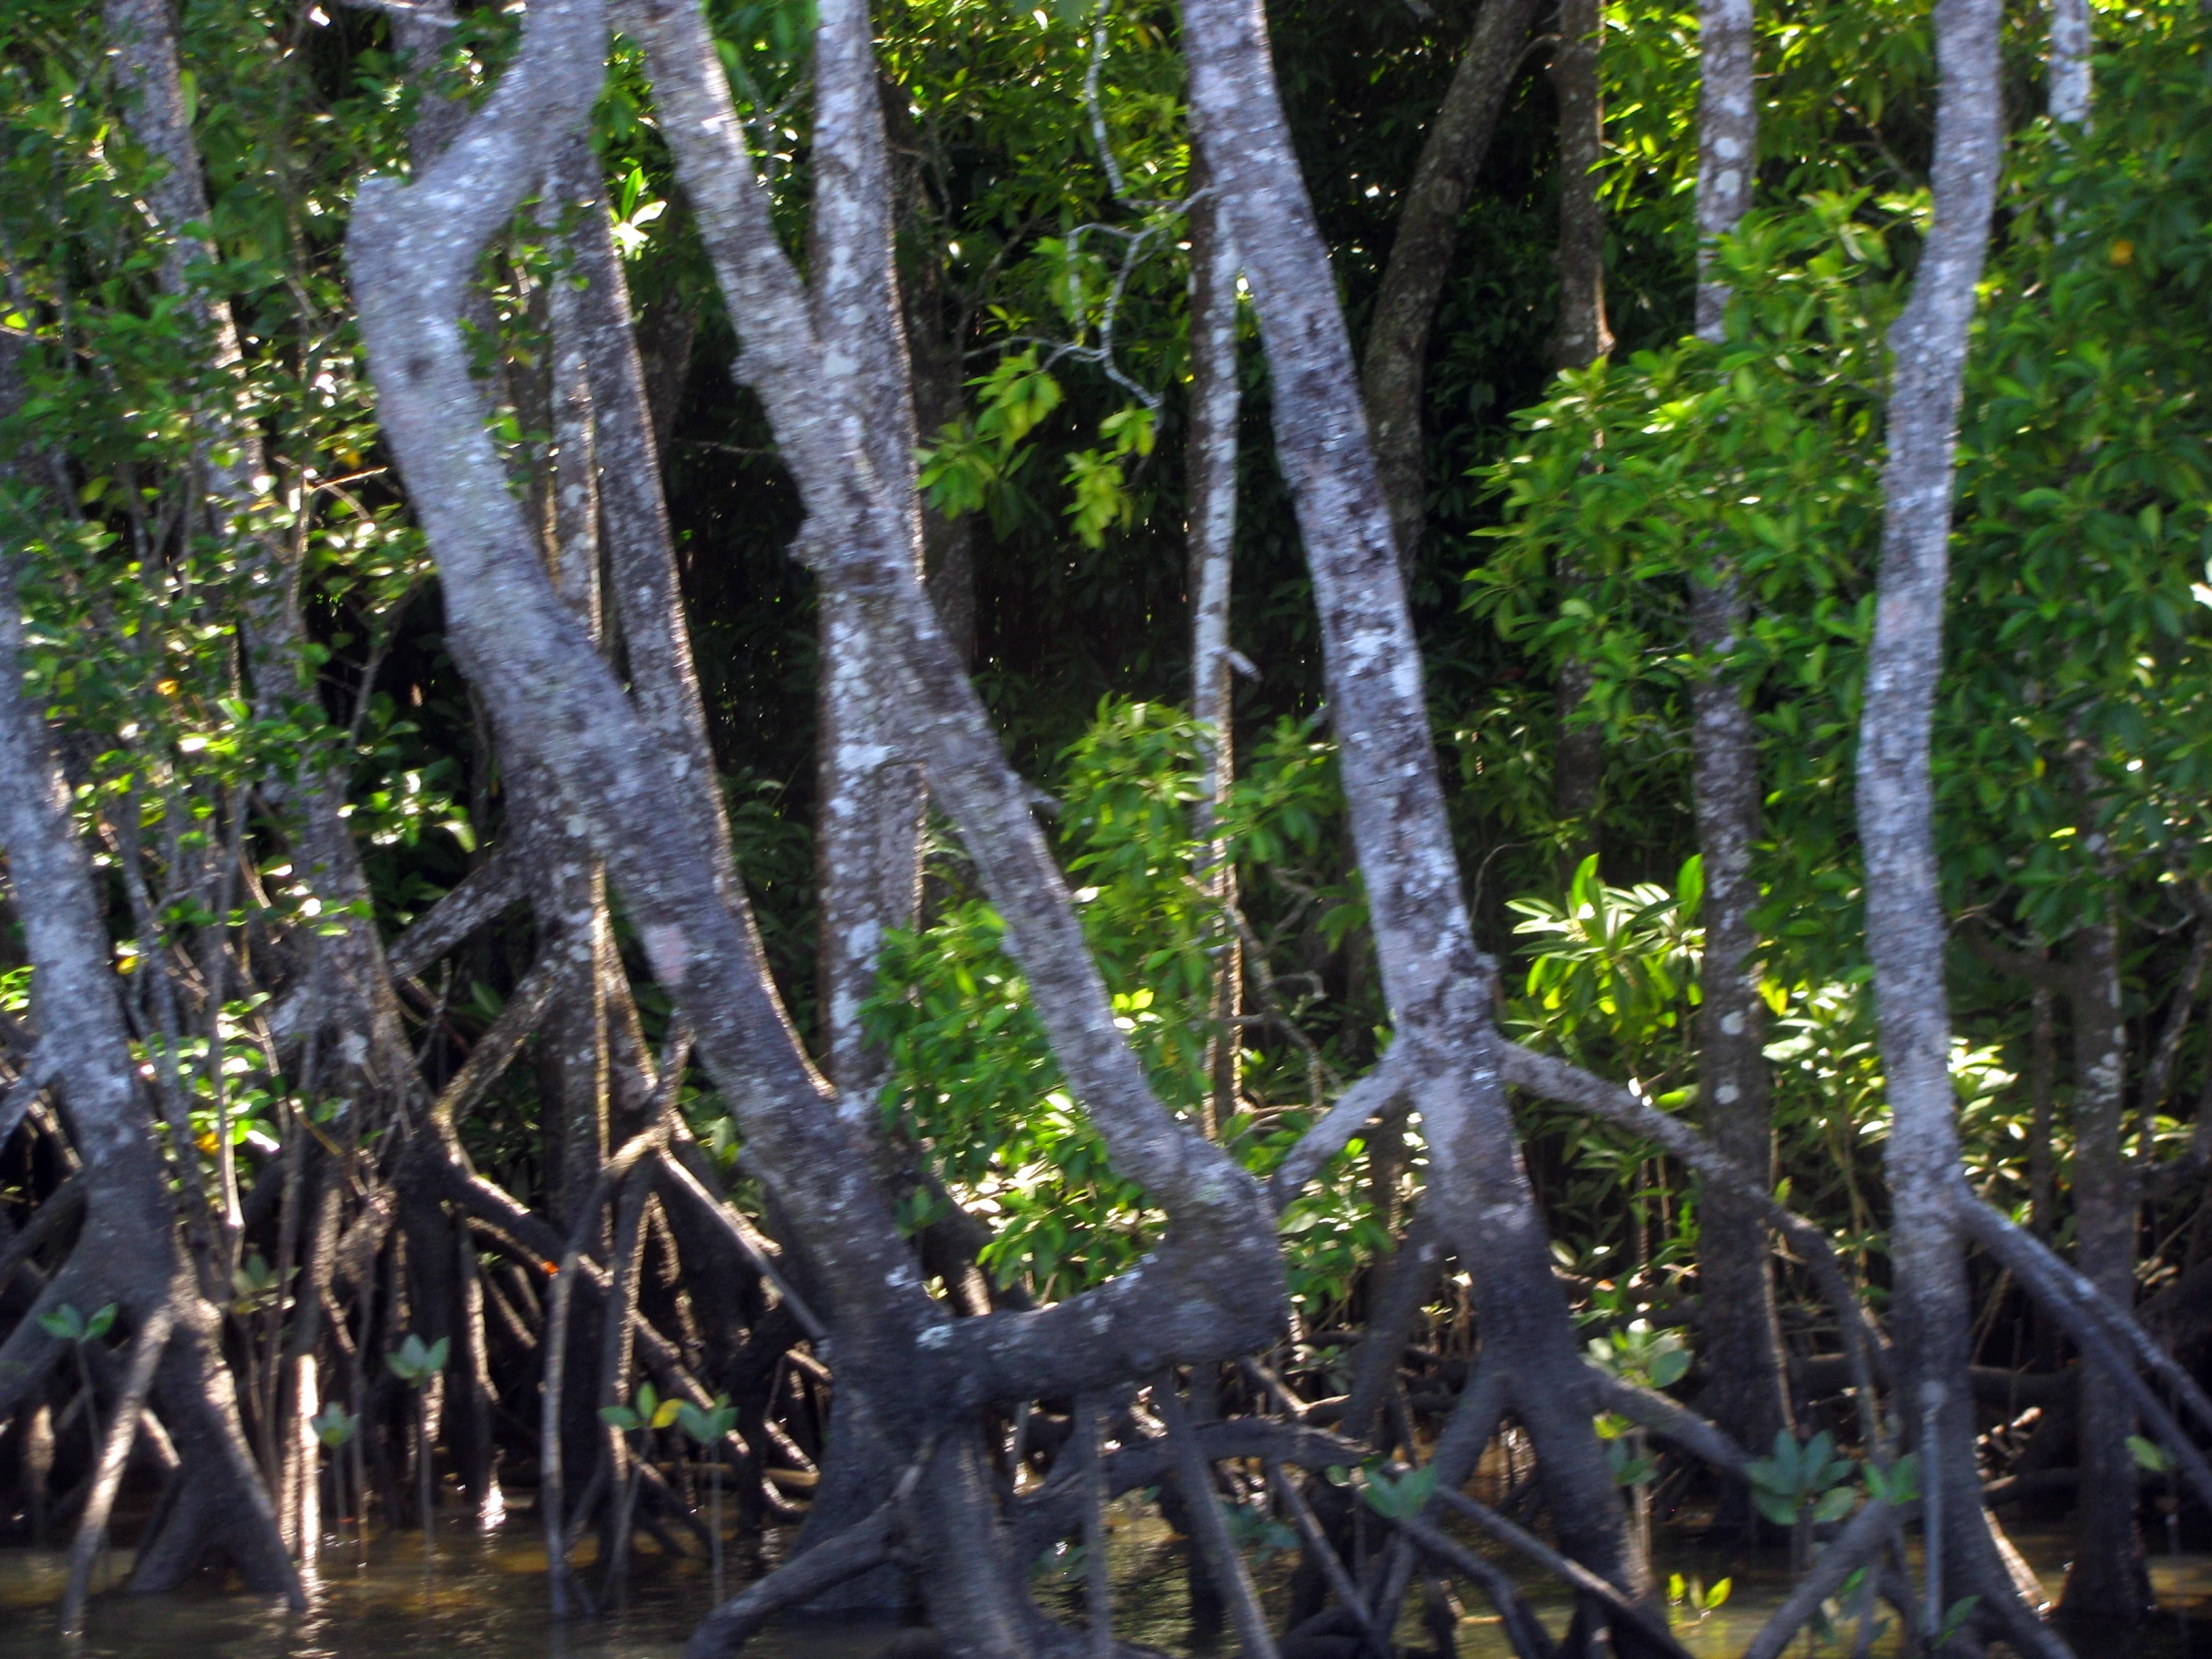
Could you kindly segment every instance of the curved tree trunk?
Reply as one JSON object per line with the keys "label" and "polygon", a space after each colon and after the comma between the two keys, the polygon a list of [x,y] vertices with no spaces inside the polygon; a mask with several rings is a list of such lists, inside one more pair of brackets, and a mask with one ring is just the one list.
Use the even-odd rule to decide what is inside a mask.
{"label": "curved tree trunk", "polygon": [[1961,1237],[1948,1195],[1961,1164],[1949,1064],[1950,1024],[1944,970],[1945,924],[1937,882],[1930,748],[1933,711],[1939,672],[1957,421],[1966,351],[2002,153],[1998,0],[1938,0],[1936,16],[1939,75],[1934,178],[1936,212],[1907,308],[1893,328],[1884,535],[1860,737],[1857,802],[1880,1043],[1894,1123],[1885,1158],[1894,1208],[1892,1243],[1896,1358],[1905,1421],[1917,1427],[1923,1480],[1941,1545],[1931,1552],[1929,1604],[1938,1609],[1969,1593],[1981,1597],[1984,1623],[2019,1609],[2010,1576],[1991,1538],[1980,1501],[1968,1373],[1972,1315]]}
{"label": "curved tree trunk", "polygon": [[[752,1166],[792,1221],[824,1285],[841,1385],[864,1393],[906,1457],[954,1445],[984,1401],[1069,1392],[1126,1379],[1138,1358],[1220,1359],[1273,1339],[1286,1307],[1270,1213],[1255,1182],[1161,1107],[1118,1026],[1059,871],[916,576],[911,496],[885,487],[862,413],[876,401],[858,358],[824,346],[809,296],[773,236],[712,45],[696,10],[655,1],[626,14],[623,25],[646,46],[664,122],[720,280],[746,330],[744,371],[760,390],[812,519],[801,549],[829,583],[851,585],[888,682],[902,695],[901,731],[929,757],[930,779],[975,859],[1065,1070],[1118,1167],[1149,1190],[1171,1221],[1143,1274],[1034,1313],[948,1322],[924,1289],[865,1147],[797,1042],[771,983],[741,890],[717,880],[727,854],[679,804],[680,755],[656,738],[555,597],[475,413],[460,312],[476,253],[514,205],[525,159],[583,115],[601,80],[604,20],[589,0],[555,0],[532,11],[519,54],[440,160],[412,183],[364,181],[347,247],[388,437],[440,563],[453,650],[508,736],[550,771],[608,866],[657,972],[697,1029],[701,1055],[736,1112]],[[949,1473],[924,1481],[915,1496],[954,1507],[920,1530],[925,1588],[951,1639],[983,1655],[1024,1653],[1037,1620],[998,1543],[971,1548],[967,1532],[998,1539],[1001,1523]],[[850,3],[822,10],[840,50],[817,56],[817,100],[833,101],[836,65],[868,62],[866,14]],[[832,125],[815,146],[818,171],[852,132]]]}
{"label": "curved tree trunk", "polygon": [[1369,328],[1362,366],[1362,388],[1378,469],[1406,577],[1413,576],[1425,515],[1426,470],[1423,395],[1429,333],[1475,180],[1526,47],[1535,0],[1486,0],[1425,141],[1404,200]]}
{"label": "curved tree trunk", "polygon": [[1575,1557],[1638,1595],[1649,1589],[1648,1566],[1629,1540],[1617,1491],[1593,1429],[1588,1381],[1507,1109],[1485,973],[1473,943],[1445,816],[1393,531],[1367,440],[1352,358],[1328,263],[1281,111],[1263,14],[1254,0],[1191,0],[1184,12],[1195,133],[1253,287],[1272,368],[1278,455],[1294,500],[1316,591],[1351,824],[1395,1032],[1391,1053],[1423,1118],[1432,1163],[1427,1199],[1463,1261],[1475,1265],[1474,1300],[1484,1342],[1516,1357],[1514,1401],[1538,1446],[1547,1498],[1562,1541]]}
{"label": "curved tree trunk", "polygon": [[302,1600],[272,1504],[241,1429],[235,1387],[222,1355],[219,1316],[202,1296],[178,1244],[168,1187],[139,1088],[87,860],[71,820],[68,791],[47,742],[43,711],[25,687],[14,549],[0,543],[0,834],[33,972],[34,1013],[43,1046],[60,1069],[68,1130],[84,1166],[86,1217],[70,1258],[0,1350],[0,1417],[12,1412],[61,1358],[63,1347],[34,1316],[68,1304],[85,1311],[113,1302],[133,1332],[159,1317],[174,1327],[156,1377],[160,1408],[181,1460],[165,1522],[141,1549],[132,1584],[145,1590],[170,1587],[212,1550],[228,1554],[255,1590]]}

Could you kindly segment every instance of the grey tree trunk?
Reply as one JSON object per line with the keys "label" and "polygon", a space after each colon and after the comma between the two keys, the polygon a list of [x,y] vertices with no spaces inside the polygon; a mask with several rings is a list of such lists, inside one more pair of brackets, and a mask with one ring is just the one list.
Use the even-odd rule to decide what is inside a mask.
{"label": "grey tree trunk", "polygon": [[[878,1098],[888,1075],[888,1058],[862,1029],[859,1007],[875,988],[877,959],[887,930],[912,927],[918,913],[925,798],[920,767],[901,739],[895,699],[870,638],[863,600],[832,560],[818,565],[821,671],[818,696],[817,829],[819,1053],[855,1143],[877,1145]],[[813,319],[819,339],[853,363],[868,462],[888,497],[903,503],[911,572],[922,573],[922,538],[913,462],[916,433],[903,309],[895,265],[890,175],[867,0],[829,0],[818,8],[815,62],[815,198],[810,232]],[[798,1548],[812,1548],[860,1521],[887,1499],[903,1460],[863,1391],[841,1384],[833,1401],[829,1448]],[[906,1573],[881,1567],[835,1587],[808,1604],[822,1611],[899,1610],[913,1597]]]}
{"label": "grey tree trunk", "polygon": [[[322,1087],[356,1111],[388,1106],[412,1069],[374,922],[368,886],[343,817],[344,770],[334,757],[317,756],[292,779],[265,780],[264,791],[290,818],[296,862],[335,924],[311,940],[325,1053]],[[205,332],[209,366],[220,376],[235,372],[243,358],[229,301],[190,284],[187,270],[216,253],[185,230],[210,217],[201,159],[186,113],[175,27],[164,0],[108,0],[105,16],[133,138],[168,166],[147,202],[167,243],[161,284]],[[285,538],[255,531],[252,522],[267,461],[259,431],[216,400],[199,412],[209,515],[260,559],[260,582],[249,585],[244,629],[256,714],[266,720],[289,719],[293,706],[316,696],[299,608],[299,572]]]}
{"label": "grey tree trunk", "polygon": [[[1551,342],[1552,363],[1562,369],[1583,368],[1611,351],[1613,340],[1606,313],[1604,276],[1605,217],[1594,172],[1602,160],[1604,118],[1599,73],[1602,8],[1599,0],[1559,0],[1559,36],[1549,71],[1558,107],[1559,233],[1555,264],[1559,285],[1558,314]],[[1575,844],[1565,860],[1568,872],[1582,855],[1597,848],[1593,818],[1599,802],[1604,770],[1603,733],[1596,727],[1575,721],[1591,686],[1591,673],[1582,659],[1570,653],[1562,662],[1555,681],[1558,729],[1554,752],[1553,794],[1555,815],[1572,829]],[[1558,575],[1570,587],[1579,577],[1571,559],[1562,558]]]}
{"label": "grey tree trunk", "polygon": [[[1708,1132],[1729,1159],[1764,1188],[1773,1181],[1771,1078],[1764,1052],[1768,1010],[1760,992],[1760,944],[1749,918],[1759,895],[1751,855],[1761,833],[1762,800],[1757,734],[1742,694],[1723,666],[1747,618],[1729,549],[1712,548],[1709,569],[1692,573],[1692,643],[1707,666],[1691,683],[1695,809],[1705,881],[1702,913],[1705,939],[1698,1035],[1701,1102]],[[1700,1406],[1747,1445],[1761,1451],[1793,1423],[1765,1219],[1726,1188],[1708,1183],[1701,1198],[1699,1272],[1707,1385]],[[1713,240],[1733,232],[1750,205],[1758,142],[1754,88],[1754,12],[1751,0],[1707,0],[1700,12],[1699,170],[1696,215],[1701,248],[1696,319],[1702,339],[1723,340],[1728,290],[1711,272]],[[1746,1524],[1751,1511],[1733,1484],[1728,1496]]]}
{"label": "grey tree trunk", "polygon": [[1758,134],[1755,71],[1755,10],[1753,0],[1702,0],[1699,24],[1700,75],[1699,148],[1696,212],[1699,252],[1696,324],[1699,337],[1713,342],[1723,338],[1729,290],[1714,269],[1712,243],[1734,232],[1752,203],[1756,177]]}
{"label": "grey tree trunk", "polygon": [[[829,1343],[843,1386],[864,1394],[901,1456],[927,1464],[910,1525],[933,1615],[956,1647],[995,1658],[1034,1651],[1040,1631],[981,1480],[970,1414],[983,1402],[1081,1391],[1128,1379],[1134,1365],[1226,1358],[1273,1339],[1286,1306],[1270,1210],[1253,1181],[1160,1105],[1120,1032],[1065,887],[915,572],[912,494],[885,483],[865,417],[875,400],[860,357],[825,346],[810,296],[775,239],[710,38],[696,9],[655,1],[626,13],[623,26],[646,46],[665,128],[732,313],[745,327],[744,373],[760,391],[811,516],[801,550],[825,580],[856,595],[879,671],[900,697],[899,720],[984,878],[1065,1071],[1119,1167],[1149,1190],[1170,1224],[1142,1272],[1043,1311],[949,1322],[924,1291],[863,1144],[799,1045],[768,977],[742,891],[718,880],[726,855],[683,802],[681,756],[658,740],[554,593],[476,414],[459,316],[477,250],[511,211],[532,157],[586,112],[600,82],[605,21],[590,0],[554,0],[533,9],[519,54],[437,163],[409,184],[369,179],[359,192],[347,252],[388,437],[441,568],[453,650],[511,741],[548,770],[607,865],[660,978],[694,1022],[703,1059],[735,1109],[752,1165],[791,1221],[830,1303]],[[845,36],[826,59],[865,52],[866,16],[848,4],[823,13]],[[833,126],[816,145],[818,169],[831,146],[853,142]]]}
{"label": "grey tree trunk", "polygon": [[1602,160],[1604,113],[1599,75],[1602,25],[1601,0],[1560,0],[1558,38],[1549,71],[1558,106],[1559,238],[1555,264],[1561,293],[1550,355],[1559,367],[1582,367],[1609,353],[1614,345],[1605,305],[1605,217],[1595,173]]}
{"label": "grey tree trunk", "polygon": [[1951,1030],[1944,973],[1945,924],[1937,880],[1930,756],[1932,717],[1940,663],[1957,419],[1967,344],[2002,153],[1998,0],[1938,0],[1936,18],[1939,80],[1934,173],[1935,215],[1908,305],[1893,328],[1884,532],[1858,756],[1857,802],[1879,1035],[1894,1125],[1885,1158],[1893,1202],[1893,1317],[1903,1417],[1919,1428],[1923,1492],[1936,1492],[1942,1542],[1930,1567],[1941,1576],[1932,1602],[1979,1594],[1984,1615],[2018,1606],[1980,1505],[1968,1372],[1972,1317],[1961,1237],[1948,1194],[1960,1161],[1948,1057]]}
{"label": "grey tree trunk", "polygon": [[71,1255],[0,1349],[0,1418],[12,1413],[61,1359],[65,1345],[44,1330],[37,1316],[68,1304],[86,1310],[113,1302],[132,1331],[166,1320],[174,1330],[157,1372],[160,1409],[182,1461],[165,1520],[142,1545],[131,1583],[140,1590],[170,1589],[210,1553],[229,1556],[254,1590],[304,1605],[272,1502],[241,1429],[233,1378],[223,1358],[219,1315],[201,1294],[178,1242],[175,1210],[138,1082],[90,868],[71,819],[69,792],[48,743],[43,710],[25,685],[15,549],[0,541],[0,838],[33,975],[34,1014],[42,1048],[60,1070],[65,1121],[87,1185],[84,1221]]}
{"label": "grey tree trunk", "polygon": [[1205,774],[1195,812],[1195,837],[1201,846],[1199,878],[1219,906],[1209,945],[1216,969],[1203,1130],[1213,1139],[1236,1109],[1239,1076],[1242,940],[1229,911],[1237,902],[1237,869],[1216,830],[1235,780],[1234,651],[1230,641],[1241,405],[1237,342],[1239,269],[1234,246],[1222,227],[1218,201],[1208,192],[1195,200],[1189,214],[1192,366],[1188,530],[1192,616],[1192,712],[1203,734]]}
{"label": "grey tree trunk", "polygon": [[1423,146],[1402,206],[1370,325],[1362,365],[1364,398],[1380,477],[1389,508],[1403,570],[1412,576],[1425,518],[1424,382],[1429,333],[1472,188],[1525,49],[1535,0],[1486,0]]}
{"label": "grey tree trunk", "polygon": [[2055,122],[2087,128],[2092,113],[2092,26],[2089,0],[2051,0],[2046,59],[2048,113]]}
{"label": "grey tree trunk", "polygon": [[1422,1116],[1433,1169],[1427,1200],[1463,1261],[1478,1265],[1473,1295],[1485,1342],[1517,1356],[1513,1400],[1537,1445],[1547,1497],[1563,1543],[1578,1559],[1638,1594],[1648,1588],[1648,1565],[1629,1542],[1616,1489],[1592,1428],[1589,1386],[1568,1310],[1557,1284],[1507,1107],[1484,965],[1475,950],[1442,801],[1394,535],[1374,462],[1335,285],[1281,111],[1263,14],[1256,0],[1189,0],[1183,15],[1195,134],[1255,294],[1273,375],[1278,457],[1293,496],[1320,612],[1332,719],[1340,739],[1352,834],[1370,899],[1376,946],[1395,1034],[1390,1054]]}
{"label": "grey tree trunk", "polygon": [[[875,962],[886,929],[911,926],[918,905],[923,796],[919,766],[905,747],[868,639],[859,598],[835,561],[822,562],[817,863],[821,902],[819,999],[825,1067],[845,1112],[862,1135],[870,1134],[886,1062],[860,1031],[858,1004],[874,990]],[[909,559],[917,579],[922,569],[921,529],[913,459],[916,431],[904,321],[893,252],[889,169],[866,0],[830,0],[819,8],[815,58],[817,166],[810,248],[812,312],[818,339],[847,362],[860,395],[860,438],[881,492],[900,507]]]}
{"label": "grey tree trunk", "polygon": [[[2075,931],[2069,977],[2075,1079],[2073,1181],[2077,1268],[2118,1308],[2131,1311],[2135,1302],[2135,1254],[2139,1204],[2136,1183],[2122,1140],[2126,1039],[2123,1017],[2116,879],[2104,882],[2105,915]],[[2112,1629],[2132,1628],[2152,1603],[2144,1547],[2136,1517],[2137,1469],[2127,1439],[2137,1428],[2136,1412],[2124,1388],[2099,1366],[2082,1366],[2078,1437],[2080,1478],[2074,1520],[2074,1556],[2061,1599],[2066,1613]],[[2084,827],[2089,844],[2101,850],[2102,836],[2093,825]]]}

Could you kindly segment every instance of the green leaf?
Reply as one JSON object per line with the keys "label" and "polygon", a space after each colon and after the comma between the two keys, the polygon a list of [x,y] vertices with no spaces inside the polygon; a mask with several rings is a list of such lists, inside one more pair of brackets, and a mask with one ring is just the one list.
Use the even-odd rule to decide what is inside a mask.
{"label": "green leaf", "polygon": [[319,1441],[325,1448],[334,1449],[350,1441],[357,1427],[357,1419],[332,1400],[309,1421]]}
{"label": "green leaf", "polygon": [[85,1324],[82,1316],[74,1306],[66,1304],[38,1316],[38,1324],[49,1336],[68,1342],[81,1342],[85,1334]]}
{"label": "green leaf", "polygon": [[2160,1443],[2138,1434],[2126,1435],[2126,1442],[2138,1466],[2148,1472],[2156,1474],[2166,1473],[2176,1466],[2177,1459]]}
{"label": "green leaf", "polygon": [[1798,1505],[1793,1501],[1766,1490],[1755,1490],[1753,1494],[1755,1505],[1768,1520],[1779,1526],[1794,1527],[1798,1519]]}
{"label": "green leaf", "polygon": [[642,1425],[639,1416],[629,1406],[617,1404],[600,1407],[598,1414],[602,1421],[622,1432],[637,1431]]}
{"label": "green leaf", "polygon": [[1912,1502],[1919,1497],[1917,1453],[1909,1453],[1897,1459],[1887,1472],[1870,1463],[1865,1472],[1870,1491],[1877,1500],[1893,1507]]}
{"label": "green leaf", "polygon": [[1369,1470],[1363,1493],[1366,1500],[1378,1513],[1394,1520],[1412,1518],[1418,1515],[1433,1492],[1436,1478],[1434,1468],[1422,1468],[1394,1476],[1384,1469],[1377,1467]]}
{"label": "green leaf", "polygon": [[1696,918],[1702,901],[1703,883],[1702,854],[1692,854],[1683,862],[1678,873],[1676,892],[1676,903],[1679,914],[1685,922]]}
{"label": "green leaf", "polygon": [[96,1342],[105,1337],[114,1325],[118,1310],[116,1304],[108,1304],[97,1310],[86,1324],[83,1341]]}
{"label": "green leaf", "polygon": [[1977,1607],[1980,1599],[1979,1595],[1968,1595],[1955,1601],[1946,1609],[1942,1624],[1931,1645],[1938,1652],[1945,1647],[1958,1635]]}

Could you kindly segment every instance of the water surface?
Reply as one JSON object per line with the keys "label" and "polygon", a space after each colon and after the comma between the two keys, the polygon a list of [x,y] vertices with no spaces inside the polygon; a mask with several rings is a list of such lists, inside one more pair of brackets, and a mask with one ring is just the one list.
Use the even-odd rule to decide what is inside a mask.
{"label": "water surface", "polygon": [[[645,1560],[628,1604],[596,1619],[557,1624],[549,1614],[542,1543],[523,1516],[486,1535],[446,1532],[426,1564],[417,1534],[377,1537],[362,1562],[350,1544],[334,1547],[309,1577],[309,1609],[297,1617],[268,1603],[202,1586],[156,1597],[96,1596],[82,1643],[64,1643],[53,1626],[66,1565],[60,1551],[0,1550],[0,1659],[674,1659],[714,1595],[704,1563]],[[1185,1591],[1178,1555],[1155,1513],[1117,1505],[1112,1545],[1119,1633],[1176,1652],[1186,1651]],[[1679,1628],[1685,1645],[1699,1659],[1731,1659],[1788,1591],[1787,1561],[1663,1543],[1662,1579],[1672,1571],[1707,1582],[1732,1576],[1735,1590],[1721,1610]],[[2159,1659],[2186,1651],[2173,1612],[2212,1619],[2212,1555],[2154,1556],[2153,1580],[2168,1615],[2124,1648],[2075,1637],[2082,1659]],[[891,1628],[785,1624],[762,1635],[746,1651],[763,1659],[869,1659],[888,1639]],[[1510,1659],[1486,1603],[1463,1588],[1458,1650],[1465,1659]],[[2023,1535],[2017,1539],[2053,1594],[2063,1577],[2063,1533]],[[1556,1633],[1570,1610],[1551,1585],[1524,1577],[1525,1592]],[[1065,1613],[1077,1616],[1077,1591],[1045,1588],[1043,1599],[1066,1596]],[[2199,1624],[2193,1652],[2212,1659],[2212,1633]],[[129,1553],[118,1551],[108,1577],[120,1581]],[[731,1583],[741,1583],[747,1570],[733,1554]],[[1279,1589],[1284,1560],[1263,1578]],[[1894,1631],[1875,1652],[1898,1651]],[[788,1540],[770,1539],[769,1558]]]}

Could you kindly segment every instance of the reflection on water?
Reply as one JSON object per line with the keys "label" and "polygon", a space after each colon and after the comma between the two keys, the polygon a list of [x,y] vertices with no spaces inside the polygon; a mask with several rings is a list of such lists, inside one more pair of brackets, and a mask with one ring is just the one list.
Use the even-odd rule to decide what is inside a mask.
{"label": "reflection on water", "polygon": [[[697,1562],[649,1562],[627,1606],[602,1618],[556,1626],[548,1614],[542,1543],[522,1516],[488,1536],[444,1534],[427,1569],[416,1534],[377,1538],[363,1567],[347,1545],[325,1559],[311,1581],[309,1612],[297,1617],[246,1597],[200,1588],[161,1597],[96,1596],[83,1644],[64,1644],[53,1629],[66,1566],[61,1553],[0,1549],[0,1659],[674,1659],[712,1597],[706,1568]],[[1119,1633],[1175,1652],[1184,1651],[1186,1598],[1179,1556],[1155,1512],[1117,1504],[1112,1537]],[[1701,1621],[1681,1623],[1683,1644],[1698,1659],[1734,1659],[1789,1589],[1785,1558],[1773,1554],[1748,1564],[1736,1553],[1673,1546],[1661,1571],[1709,1583],[1728,1575],[1735,1585],[1727,1604]],[[763,1635],[747,1651],[764,1659],[868,1659],[887,1641],[888,1628],[786,1626]],[[2212,1556],[2154,1557],[2152,1576],[2163,1607],[2212,1618]],[[1460,1623],[1458,1649],[1465,1659],[1511,1659],[1486,1603],[1462,1590],[1468,1614]],[[2018,1539],[2054,1594],[2063,1576],[2063,1535]],[[1570,1608],[1550,1584],[1524,1577],[1524,1590],[1549,1627],[1562,1631]],[[2175,1627],[2162,1620],[2128,1648],[2128,1656],[2181,1653]],[[2083,1659],[2128,1659],[2117,1648],[2080,1642]],[[1079,1592],[1071,1586],[1043,1597],[1065,1596],[1064,1613],[1079,1618]],[[1289,1561],[1279,1557],[1262,1579],[1279,1592]],[[120,1582],[130,1557],[118,1551],[107,1579]],[[1873,1650],[1879,1656],[1900,1651],[1894,1629]],[[1848,1653],[1853,1630],[1848,1623],[1829,1654]],[[2200,1625],[2196,1651],[2212,1659],[2212,1645]],[[1422,1640],[1409,1616],[1404,1637]]]}
{"label": "reflection on water", "polygon": [[[427,1572],[418,1534],[376,1538],[364,1568],[348,1546],[324,1558],[309,1580],[309,1610],[299,1617],[249,1597],[199,1588],[156,1597],[97,1596],[91,1606],[85,1640],[65,1649],[86,1659],[672,1659],[713,1598],[706,1571],[687,1562],[646,1571],[625,1609],[558,1627],[549,1616],[542,1541],[520,1520],[486,1537],[442,1533]],[[46,1659],[66,1651],[51,1622],[65,1582],[66,1558],[59,1551],[0,1550],[0,1659]],[[768,1659],[862,1659],[884,1645],[886,1631],[842,1628],[833,1631],[774,1630],[747,1649]],[[118,1582],[129,1565],[128,1552],[119,1552],[111,1577]]]}

